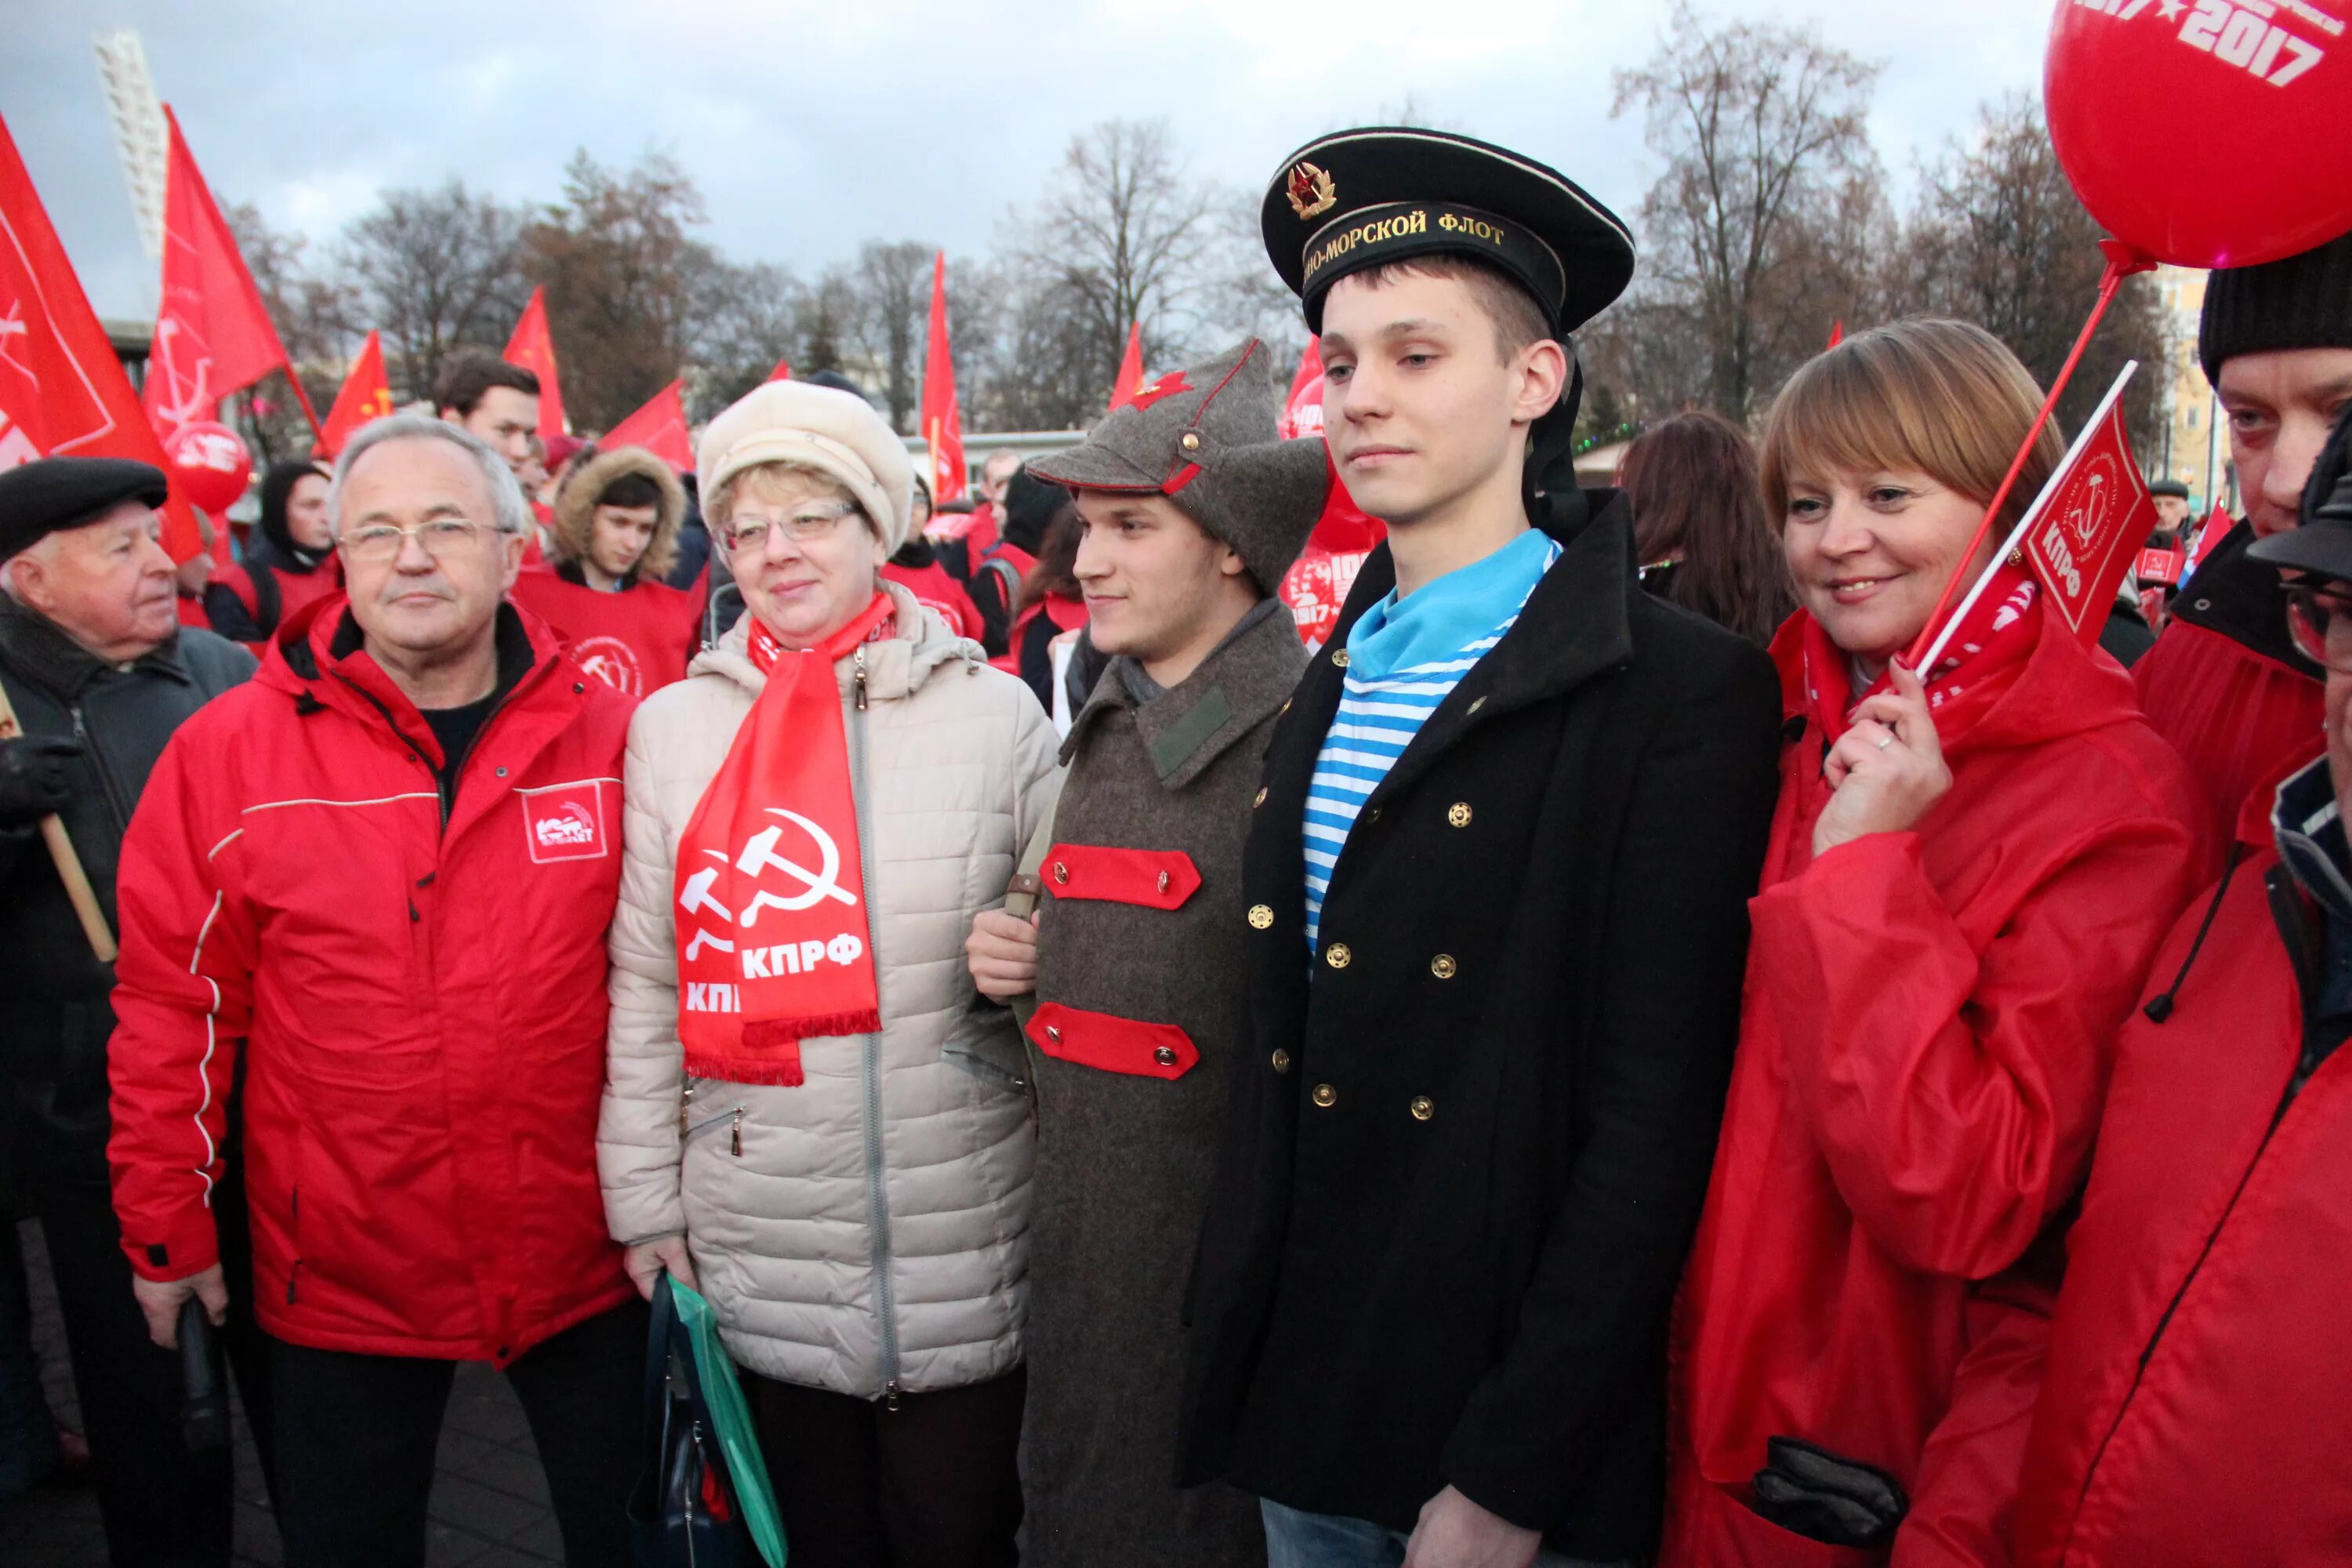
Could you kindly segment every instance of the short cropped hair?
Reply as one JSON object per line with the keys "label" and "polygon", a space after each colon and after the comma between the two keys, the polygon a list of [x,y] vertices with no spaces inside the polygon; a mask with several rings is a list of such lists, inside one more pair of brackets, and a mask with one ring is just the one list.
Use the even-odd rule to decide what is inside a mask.
{"label": "short cropped hair", "polygon": [[541,391],[535,373],[482,350],[459,351],[444,361],[435,379],[432,400],[436,412],[455,411],[461,418],[472,416],[489,389],[504,386],[537,398]]}
{"label": "short cropped hair", "polygon": [[331,531],[339,539],[342,531],[343,497],[349,476],[359,459],[372,448],[398,441],[441,441],[457,447],[467,455],[491,493],[494,523],[500,533],[526,533],[531,522],[530,509],[506,460],[462,426],[420,414],[398,414],[369,422],[351,437],[336,461],[330,486],[328,510]]}
{"label": "short cropped hair", "polygon": [[1377,289],[1408,274],[1461,281],[1494,325],[1497,357],[1507,364],[1521,350],[1539,342],[1559,341],[1541,306],[1523,285],[1499,268],[1474,257],[1449,251],[1387,262],[1350,275]]}
{"label": "short cropped hair", "polygon": [[[2043,396],[2030,373],[2006,345],[1980,326],[1954,320],[1916,317],[1864,331],[1806,363],[1784,386],[1768,415],[1760,445],[1760,471],[1770,523],[1776,531],[1784,528],[1795,478],[1892,469],[1922,472],[1981,506],[1991,500],[2040,408]],[[2004,505],[1999,527],[2011,530],[2063,458],[2063,441],[2054,420],[2044,426]]]}

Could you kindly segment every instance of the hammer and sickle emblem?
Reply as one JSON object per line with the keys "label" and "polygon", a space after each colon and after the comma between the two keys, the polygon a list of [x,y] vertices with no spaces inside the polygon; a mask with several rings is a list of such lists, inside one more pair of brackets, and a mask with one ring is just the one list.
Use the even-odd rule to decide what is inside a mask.
{"label": "hammer and sickle emblem", "polygon": [[808,909],[828,896],[853,908],[857,900],[836,884],[842,863],[836,844],[819,826],[803,816],[782,808],[766,808],[769,814],[783,817],[804,830],[817,846],[821,869],[814,873],[774,852],[782,829],[773,826],[751,837],[736,865],[740,872],[756,877],[772,867],[798,881],[803,890],[786,899],[758,891],[741,917],[741,926],[751,928],[761,909],[772,908],[790,912]]}

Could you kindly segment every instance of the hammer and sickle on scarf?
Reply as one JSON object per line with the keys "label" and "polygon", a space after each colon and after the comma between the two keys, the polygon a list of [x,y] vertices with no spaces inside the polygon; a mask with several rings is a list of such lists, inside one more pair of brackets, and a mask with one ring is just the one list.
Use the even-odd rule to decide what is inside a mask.
{"label": "hammer and sickle on scarf", "polygon": [[814,873],[774,852],[782,833],[780,826],[768,827],[750,839],[737,863],[738,871],[754,878],[772,867],[800,882],[803,890],[786,899],[758,891],[740,921],[746,930],[754,924],[761,909],[772,908],[790,912],[808,909],[827,896],[854,908],[856,900],[836,884],[842,866],[838,848],[833,838],[811,819],[785,809],[771,807],[766,811],[796,824],[813,838],[820,856],[820,871]]}

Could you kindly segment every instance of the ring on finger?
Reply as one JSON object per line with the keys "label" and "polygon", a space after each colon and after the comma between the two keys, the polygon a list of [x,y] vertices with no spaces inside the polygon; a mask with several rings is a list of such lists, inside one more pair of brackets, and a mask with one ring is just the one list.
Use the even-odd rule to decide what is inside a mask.
{"label": "ring on finger", "polygon": [[1882,751],[1886,749],[1894,743],[1895,737],[1891,734],[1881,736],[1874,743],[1876,748]]}

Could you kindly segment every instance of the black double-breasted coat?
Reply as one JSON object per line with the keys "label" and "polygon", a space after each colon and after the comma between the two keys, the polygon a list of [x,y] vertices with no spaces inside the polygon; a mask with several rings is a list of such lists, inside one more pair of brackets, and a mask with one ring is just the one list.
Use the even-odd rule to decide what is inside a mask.
{"label": "black double-breasted coat", "polygon": [[1666,1321],[1706,1187],[1737,1030],[1748,919],[1776,793],[1780,700],[1772,666],[1751,644],[1641,592],[1634,578],[1630,510],[1613,492],[1590,492],[1589,513],[1501,641],[1463,677],[1366,803],[1333,872],[1313,953],[1305,941],[1302,814],[1309,776],[1341,695],[1347,628],[1394,584],[1385,546],[1365,563],[1331,644],[1310,668],[1273,735],[1244,861],[1252,1059],[1238,1080],[1188,1296],[1188,1366],[1179,1447],[1182,1479],[1222,1477],[1286,1505],[1412,1530],[1421,1507],[1446,1484],[1580,1559],[1637,1557],[1654,1547],[1662,1506]]}

